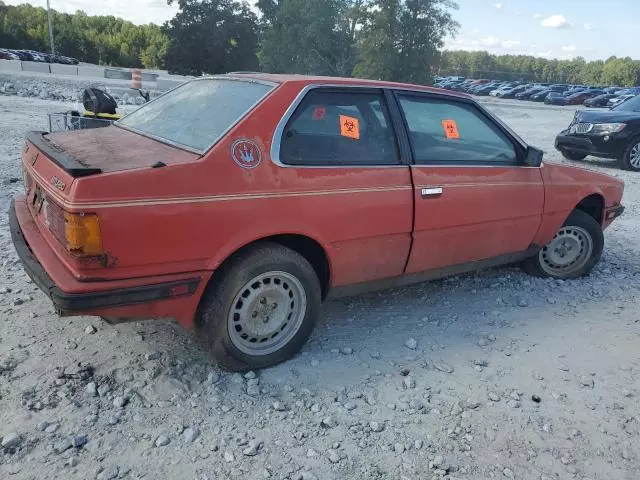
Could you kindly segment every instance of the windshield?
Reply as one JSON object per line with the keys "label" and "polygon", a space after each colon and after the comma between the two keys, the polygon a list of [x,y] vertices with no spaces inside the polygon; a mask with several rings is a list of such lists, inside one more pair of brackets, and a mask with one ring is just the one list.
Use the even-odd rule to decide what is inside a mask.
{"label": "windshield", "polygon": [[253,107],[273,89],[273,85],[260,83],[250,80],[207,78],[186,83],[123,118],[118,124],[137,132],[202,154],[211,147]]}
{"label": "windshield", "polygon": [[640,111],[640,96],[636,96],[625,100],[624,100],[619,104],[612,109],[616,111],[625,111],[636,112]]}

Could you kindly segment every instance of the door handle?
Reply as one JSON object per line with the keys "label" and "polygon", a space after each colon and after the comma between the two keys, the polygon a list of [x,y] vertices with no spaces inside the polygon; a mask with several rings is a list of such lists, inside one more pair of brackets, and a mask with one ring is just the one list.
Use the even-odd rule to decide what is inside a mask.
{"label": "door handle", "polygon": [[441,187],[432,187],[428,188],[422,188],[421,193],[421,197],[424,198],[432,198],[441,196],[443,192],[443,188]]}

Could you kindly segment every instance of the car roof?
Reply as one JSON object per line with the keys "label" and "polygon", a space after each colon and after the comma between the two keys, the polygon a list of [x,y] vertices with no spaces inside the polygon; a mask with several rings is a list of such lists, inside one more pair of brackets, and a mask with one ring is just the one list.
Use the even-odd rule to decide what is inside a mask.
{"label": "car roof", "polygon": [[404,83],[364,79],[340,77],[302,75],[290,74],[274,74],[249,72],[245,73],[241,72],[236,72],[226,75],[230,77],[249,78],[256,80],[284,84],[296,84],[303,88],[310,85],[353,86],[362,86],[374,88],[393,88],[429,92],[449,96],[453,96],[465,98],[472,98],[471,96],[461,92],[454,92],[447,90],[434,87]]}

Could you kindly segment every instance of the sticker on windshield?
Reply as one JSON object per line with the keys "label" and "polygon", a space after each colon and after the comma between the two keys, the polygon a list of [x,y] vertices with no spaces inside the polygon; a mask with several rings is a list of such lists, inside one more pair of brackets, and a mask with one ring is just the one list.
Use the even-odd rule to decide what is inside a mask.
{"label": "sticker on windshield", "polygon": [[231,148],[232,159],[241,167],[247,169],[252,169],[258,166],[261,162],[261,153],[257,144],[251,140],[245,139],[239,139],[234,142]]}
{"label": "sticker on windshield", "polygon": [[457,124],[454,120],[448,120],[442,120],[442,125],[447,139],[460,139],[460,136]]}
{"label": "sticker on windshield", "polygon": [[340,127],[341,135],[352,139],[359,140],[360,138],[359,121],[357,118],[343,115],[340,115]]}
{"label": "sticker on windshield", "polygon": [[313,116],[312,117],[314,121],[319,121],[324,120],[326,113],[326,109],[323,107],[316,107],[313,112]]}

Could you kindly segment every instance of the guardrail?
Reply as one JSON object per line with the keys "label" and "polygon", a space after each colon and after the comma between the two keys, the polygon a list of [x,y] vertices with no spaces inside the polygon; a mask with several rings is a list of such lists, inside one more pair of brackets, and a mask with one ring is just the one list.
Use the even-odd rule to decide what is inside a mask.
{"label": "guardrail", "polygon": [[[70,65],[40,62],[13,60],[0,60],[0,73],[9,73],[22,71],[44,73],[60,75],[127,80],[132,81],[132,69],[92,66],[94,65]],[[143,83],[147,82],[156,83],[160,74],[142,71],[141,78]],[[169,80],[172,86],[182,83],[180,80]]]}

